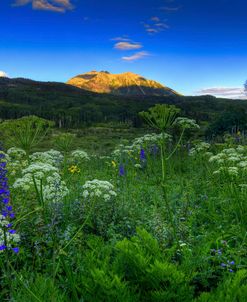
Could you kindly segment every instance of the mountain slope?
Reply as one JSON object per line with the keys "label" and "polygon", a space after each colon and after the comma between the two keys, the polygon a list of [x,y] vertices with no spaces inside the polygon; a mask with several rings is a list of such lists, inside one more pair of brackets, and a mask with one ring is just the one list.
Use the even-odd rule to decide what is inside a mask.
{"label": "mountain slope", "polygon": [[177,95],[179,94],[170,88],[166,87],[155,81],[146,79],[139,75],[129,72],[124,73],[120,74],[110,74],[109,72],[103,71],[99,72],[95,71],[92,71],[87,73],[76,76],[70,79],[67,83],[73,86],[87,90],[99,93],[106,93],[115,95],[132,96],[168,96]]}

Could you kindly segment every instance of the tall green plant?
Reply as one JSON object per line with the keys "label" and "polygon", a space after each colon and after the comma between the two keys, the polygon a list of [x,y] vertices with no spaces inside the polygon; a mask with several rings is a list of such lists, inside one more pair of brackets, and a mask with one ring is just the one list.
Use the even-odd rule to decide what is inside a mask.
{"label": "tall green plant", "polygon": [[[161,157],[162,175],[160,183],[162,188],[164,200],[165,202],[169,217],[169,220],[173,230],[174,237],[178,243],[177,233],[174,218],[174,214],[167,196],[167,182],[168,178],[167,169],[167,163],[174,154],[178,148],[181,142],[186,129],[195,128],[199,127],[194,121],[186,118],[176,117],[180,111],[180,109],[173,105],[162,104],[157,104],[146,112],[139,112],[140,116],[153,128],[160,131],[162,134],[162,138],[160,146],[161,151],[160,155]],[[182,130],[178,141],[172,151],[170,153],[166,148],[166,137],[165,132],[171,128],[177,124]]]}
{"label": "tall green plant", "polygon": [[26,151],[27,157],[28,158],[30,154],[34,147],[35,147],[42,141],[49,131],[54,124],[53,122],[40,118],[36,116],[27,116],[19,119],[13,120],[7,120],[0,124],[0,129],[3,133],[5,138],[8,145],[17,147],[22,149]]}

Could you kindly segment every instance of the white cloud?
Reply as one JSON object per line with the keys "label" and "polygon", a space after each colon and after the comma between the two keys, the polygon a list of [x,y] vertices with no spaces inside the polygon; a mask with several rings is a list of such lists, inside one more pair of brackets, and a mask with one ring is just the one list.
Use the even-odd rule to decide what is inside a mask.
{"label": "white cloud", "polygon": [[0,71],[0,77],[8,77],[7,73],[3,71]]}
{"label": "white cloud", "polygon": [[114,45],[114,48],[120,50],[134,50],[139,49],[143,47],[142,44],[134,42],[130,42],[126,41],[124,42],[119,42]]}
{"label": "white cloud", "polygon": [[110,40],[115,41],[131,41],[131,39],[129,39],[127,35],[125,37],[125,35],[121,37],[120,36],[118,37],[113,38]]}
{"label": "white cloud", "polygon": [[213,87],[211,88],[205,88],[200,90],[196,92],[196,94],[201,95],[213,95],[217,97],[220,97],[234,99],[247,99],[247,96],[246,96],[243,88],[237,87]]}
{"label": "white cloud", "polygon": [[160,20],[160,18],[156,16],[155,16],[150,19],[150,20],[155,22],[159,22]]}
{"label": "white cloud", "polygon": [[71,0],[16,0],[14,4],[14,6],[23,6],[28,4],[31,3],[34,10],[46,10],[63,13],[64,12],[68,10],[72,10],[73,9],[73,5],[71,4]]}
{"label": "white cloud", "polygon": [[122,60],[127,61],[129,62],[138,60],[148,56],[151,56],[149,55],[151,54],[146,51],[140,51],[142,52],[138,52],[133,55],[129,56],[126,56],[122,57]]}

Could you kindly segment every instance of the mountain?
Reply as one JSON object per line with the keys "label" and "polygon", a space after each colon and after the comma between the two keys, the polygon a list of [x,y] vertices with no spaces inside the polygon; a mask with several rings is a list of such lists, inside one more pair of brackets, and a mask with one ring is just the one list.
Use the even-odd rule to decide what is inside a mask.
{"label": "mountain", "polygon": [[100,93],[106,93],[115,95],[132,96],[167,96],[180,95],[170,88],[166,87],[155,81],[147,79],[137,74],[130,72],[119,74],[112,74],[106,71],[92,71],[87,73],[75,76],[66,83],[89,91]]}

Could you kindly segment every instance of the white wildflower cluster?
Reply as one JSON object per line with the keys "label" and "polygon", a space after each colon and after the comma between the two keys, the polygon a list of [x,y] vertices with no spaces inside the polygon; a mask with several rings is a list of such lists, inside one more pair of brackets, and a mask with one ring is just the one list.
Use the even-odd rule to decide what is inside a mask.
{"label": "white wildflower cluster", "polygon": [[22,160],[26,157],[26,153],[23,149],[14,147],[11,148],[7,150],[7,154],[10,158],[10,159],[15,161],[16,160]]}
{"label": "white wildflower cluster", "polygon": [[15,181],[13,185],[13,189],[20,189],[24,191],[34,190],[34,180],[38,187],[38,189],[42,183],[43,196],[45,201],[49,201],[54,202],[59,201],[66,196],[69,192],[64,181],[62,181],[58,168],[53,166],[48,163],[46,164],[42,162],[36,162],[38,163],[33,163],[25,169],[23,170],[22,174],[23,176]]}
{"label": "white wildflower cluster", "polygon": [[82,162],[90,160],[90,158],[87,152],[77,149],[79,150],[72,151],[71,154],[71,159],[77,163],[82,163]]}
{"label": "white wildflower cluster", "polygon": [[219,174],[226,173],[232,176],[238,176],[238,175],[243,173],[247,173],[247,147],[241,145],[235,148],[228,148],[223,150],[219,153],[216,155],[214,155],[209,158],[209,162],[214,163],[219,166],[218,170],[213,171],[213,174]]}
{"label": "white wildflower cluster", "polygon": [[196,122],[195,120],[183,117],[178,117],[177,119],[176,117],[175,124],[177,125],[184,129],[199,129],[200,127]]}
{"label": "white wildflower cluster", "polygon": [[50,176],[48,176],[46,180],[46,184],[43,189],[43,193],[44,199],[45,200],[49,202],[58,202],[60,201],[69,194],[69,191],[64,181],[62,180],[60,175],[56,172],[55,172]]}
{"label": "white wildflower cluster", "polygon": [[22,149],[14,147],[13,147],[9,149],[8,149],[6,154],[5,159],[7,163],[9,174],[13,176],[20,173],[22,170],[28,166],[28,161],[26,157],[26,152]]}
{"label": "white wildflower cluster", "polygon": [[114,187],[111,183],[107,181],[103,181],[95,179],[91,181],[87,181],[83,186],[83,197],[86,199],[98,198],[102,198],[106,201],[108,201],[117,196],[117,194],[114,189]]}
{"label": "white wildflower cluster", "polygon": [[206,155],[208,156],[213,154],[210,152],[208,152],[209,148],[210,148],[210,144],[205,142],[198,142],[198,143],[194,145],[194,147],[190,149],[189,154],[189,156],[193,156],[192,157],[196,156],[200,154],[201,155]]}
{"label": "white wildflower cluster", "polygon": [[[130,155],[135,154],[140,152],[141,148],[148,149],[152,147],[152,146],[159,145],[162,141],[162,134],[158,134],[152,133],[151,134],[147,134],[141,137],[136,138],[134,139],[132,144],[130,145],[122,145],[124,144],[118,145],[118,147],[113,151],[112,156],[115,158],[119,158],[124,155]],[[166,141],[170,141],[172,137],[168,134],[164,132],[164,138]]]}
{"label": "white wildflower cluster", "polygon": [[[153,133],[151,134],[147,134],[141,137],[134,139],[132,146],[133,149],[138,151],[142,148],[146,148],[150,147],[154,145],[158,145],[162,142],[163,136],[162,138],[162,134],[157,134]],[[164,132],[164,139],[168,141],[170,141],[172,137],[170,137],[172,136]]]}
{"label": "white wildflower cluster", "polygon": [[[8,230],[8,225],[9,227],[10,223],[4,216],[0,214],[0,247],[6,246],[4,247],[9,248],[15,247],[18,242],[20,241],[20,237],[17,233],[13,232],[10,231],[12,230]],[[4,249],[0,249],[0,252],[4,251],[2,250]]]}
{"label": "white wildflower cluster", "polygon": [[53,166],[60,167],[61,163],[62,163],[64,158],[61,152],[51,149],[51,150],[44,152],[36,152],[31,155],[30,156],[30,161],[33,163],[37,162],[41,163],[45,163],[49,164]]}

